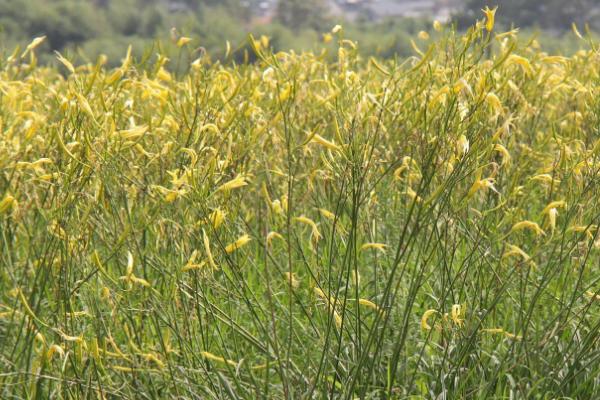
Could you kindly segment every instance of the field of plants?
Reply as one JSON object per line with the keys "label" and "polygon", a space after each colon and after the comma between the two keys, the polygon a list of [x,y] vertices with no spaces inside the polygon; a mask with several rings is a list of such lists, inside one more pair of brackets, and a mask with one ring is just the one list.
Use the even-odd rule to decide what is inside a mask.
{"label": "field of plants", "polygon": [[158,399],[358,398],[381,399],[600,398],[600,49],[582,29],[573,28],[582,49],[569,56],[546,54],[542,43],[518,37],[518,31],[495,32],[493,10],[487,10],[484,18],[462,34],[439,22],[413,39],[414,57],[385,61],[360,58],[356,43],[345,39],[343,27],[337,26],[323,38],[337,47],[318,53],[271,53],[268,37],[249,39],[256,63],[211,62],[209,55],[194,51],[186,37],[174,37],[181,54],[172,60],[155,53],[139,58],[126,54],[119,68],[109,69],[101,56],[94,64],[76,65],[57,53],[60,68],[37,65],[35,50],[44,37],[0,59],[0,399]]}

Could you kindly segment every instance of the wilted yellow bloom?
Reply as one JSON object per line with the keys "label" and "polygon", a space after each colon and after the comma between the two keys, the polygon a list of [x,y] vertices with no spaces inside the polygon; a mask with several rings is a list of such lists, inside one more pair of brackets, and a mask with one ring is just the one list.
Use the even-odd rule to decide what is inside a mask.
{"label": "wilted yellow bloom", "polygon": [[127,260],[126,275],[120,277],[119,279],[124,281],[130,284],[138,284],[145,287],[149,287],[151,286],[149,282],[141,278],[136,277],[133,271],[134,265],[134,261],[132,253],[128,251]]}
{"label": "wilted yellow bloom", "polygon": [[542,212],[542,214],[547,214],[551,209],[562,208],[566,208],[567,205],[565,201],[561,200],[559,201],[554,201],[550,203],[546,206]]}
{"label": "wilted yellow bloom", "polygon": [[321,208],[318,209],[322,216],[330,220],[335,220],[335,214],[332,212],[328,210]]}
{"label": "wilted yellow bloom", "polygon": [[202,230],[203,238],[203,242],[205,249],[206,254],[210,265],[214,270],[218,269],[211,252],[210,243],[209,239],[204,230]]}
{"label": "wilted yellow bloom", "polygon": [[330,141],[324,138],[318,134],[314,134],[313,136],[312,134],[311,142],[313,142],[321,145],[331,150],[340,151],[341,147]]}
{"label": "wilted yellow bloom", "polygon": [[440,32],[442,29],[443,28],[441,22],[437,20],[434,20],[433,23],[433,27],[435,31]]}
{"label": "wilted yellow bloom", "polygon": [[533,74],[533,70],[529,60],[521,56],[519,56],[515,54],[511,54],[507,59],[506,62],[508,65],[515,64],[519,65],[527,75],[529,75]]}
{"label": "wilted yellow bloom", "polygon": [[463,133],[459,138],[456,144],[456,148],[457,152],[460,156],[464,156],[469,150],[470,149],[470,145],[469,141],[466,136]]}
{"label": "wilted yellow bloom", "polygon": [[242,175],[237,175],[235,178],[229,181],[217,188],[216,192],[225,191],[225,192],[248,185],[247,178]]}
{"label": "wilted yellow bloom", "polygon": [[486,94],[485,100],[487,104],[491,106],[491,107],[496,113],[501,114],[503,113],[503,108],[501,103],[498,97],[493,93],[491,92]]}
{"label": "wilted yellow bloom", "polygon": [[329,297],[323,292],[323,290],[318,287],[314,287],[314,291],[317,296],[325,300],[329,301]]}
{"label": "wilted yellow bloom", "polygon": [[165,366],[164,362],[159,359],[155,354],[151,353],[145,353],[147,354],[142,354],[141,356],[148,361],[153,363],[159,367],[161,369],[165,367]]}
{"label": "wilted yellow bloom", "polygon": [[201,354],[201,356],[208,360],[224,364],[228,364],[232,366],[237,367],[238,363],[232,360],[229,360],[219,356],[217,356],[209,352],[203,351],[199,353]]}
{"label": "wilted yellow bloom", "polygon": [[549,225],[552,232],[555,230],[556,224],[556,219],[558,215],[558,212],[556,208],[551,208],[547,213],[548,217]]}
{"label": "wilted yellow bloom", "polygon": [[312,231],[311,236],[312,240],[316,242],[320,240],[322,237],[317,227],[316,223],[312,220],[304,216],[303,216],[292,218],[296,221],[310,226]]}
{"label": "wilted yellow bloom", "polygon": [[145,134],[148,130],[148,126],[146,125],[142,125],[140,126],[136,126],[126,130],[121,130],[120,129],[119,134],[123,139],[128,140],[136,140],[138,139]]}
{"label": "wilted yellow bloom", "polygon": [[361,298],[360,297],[358,301],[360,305],[370,308],[378,312],[383,312],[383,310],[381,308],[371,301],[367,299]]}
{"label": "wilted yellow bloom", "polygon": [[278,232],[272,231],[268,233],[266,238],[267,242],[267,245],[271,245],[272,240],[276,238],[283,240],[284,240],[284,237],[280,234]]}
{"label": "wilted yellow bloom", "polygon": [[519,28],[516,28],[509,31],[495,35],[495,39],[499,41],[508,37],[516,37],[519,31]]}
{"label": "wilted yellow bloom", "polygon": [[429,35],[426,31],[420,31],[418,34],[419,39],[424,40],[428,40],[430,36]]}
{"label": "wilted yellow bloom", "polygon": [[55,53],[57,57],[57,58],[72,74],[75,73],[75,69],[71,62],[65,58],[58,52],[56,51]]}
{"label": "wilted yellow bloom", "polygon": [[568,228],[567,232],[585,233],[589,240],[591,240],[594,238],[594,234],[591,232],[598,228],[594,225],[589,226],[581,225],[576,225]]}
{"label": "wilted yellow bloom", "polygon": [[476,180],[470,189],[468,193],[469,197],[474,195],[475,193],[481,189],[490,189],[495,192],[498,193],[494,185],[496,179],[492,178],[483,178],[485,179],[480,179]]}
{"label": "wilted yellow bloom", "polygon": [[530,221],[526,220],[517,223],[513,225],[510,232],[513,232],[521,230],[526,229],[533,231],[536,235],[545,235],[545,232],[541,229],[537,223]]}
{"label": "wilted yellow bloom", "polygon": [[551,231],[554,231],[556,226],[556,217],[558,216],[558,212],[557,208],[562,207],[566,207],[566,201],[553,201],[545,207],[541,214],[547,215],[548,219],[548,224],[550,227]]}
{"label": "wilted yellow bloom", "polygon": [[420,196],[410,187],[407,187],[406,191],[403,193],[405,194],[417,203],[420,203],[422,200]]}
{"label": "wilted yellow bloom", "polygon": [[105,81],[107,85],[111,85],[120,79],[121,79],[124,74],[123,69],[119,68],[113,71],[108,77],[106,77]]}
{"label": "wilted yellow bloom", "polygon": [[165,68],[161,66],[158,71],[157,70],[156,76],[158,79],[166,82],[170,82],[172,79],[171,75]]}
{"label": "wilted yellow bloom", "polygon": [[299,287],[300,283],[297,278],[295,273],[285,272],[284,274],[286,282],[293,288],[295,289]]}
{"label": "wilted yellow bloom", "polygon": [[83,342],[83,336],[81,335],[77,336],[73,336],[65,334],[64,332],[60,332],[62,340],[69,342],[75,342],[79,343]]}
{"label": "wilted yellow bloom", "polygon": [[21,58],[23,58],[30,52],[36,48],[42,43],[46,40],[46,36],[40,36],[42,37],[37,37],[32,40],[27,46],[24,52],[22,53]]}
{"label": "wilted yellow bloom", "polygon": [[428,319],[433,315],[437,313],[438,313],[438,311],[433,309],[428,309],[430,310],[426,310],[421,319],[421,329],[424,330],[431,330],[431,326],[428,323]]}
{"label": "wilted yellow bloom", "polygon": [[215,229],[219,228],[221,226],[225,219],[226,214],[219,208],[216,208],[209,216],[209,220],[212,225]]}
{"label": "wilted yellow bloom", "polygon": [[54,353],[58,354],[61,358],[64,358],[65,354],[63,347],[55,344],[52,344],[48,349],[46,353],[46,357],[48,360],[52,360]]}
{"label": "wilted yellow bloom", "polygon": [[13,207],[16,203],[16,201],[14,197],[10,194],[6,194],[4,198],[0,203],[0,215],[4,214],[5,213]]}
{"label": "wilted yellow bloom", "polygon": [[334,26],[331,32],[334,34],[338,33],[339,32],[343,29],[341,25],[338,24]]}
{"label": "wilted yellow bloom", "polygon": [[235,251],[245,245],[252,240],[251,239],[248,234],[245,234],[239,238],[234,242],[230,244],[225,247],[225,250],[227,253],[231,253]]}
{"label": "wilted yellow bloom", "polygon": [[203,268],[206,263],[203,260],[199,263],[195,262],[198,255],[198,251],[194,250],[185,266],[182,268],[182,272],[186,272],[192,270],[199,269]]}
{"label": "wilted yellow bloom", "polygon": [[86,98],[81,94],[76,92],[76,96],[78,100],[78,102],[80,106],[90,117],[94,118],[94,114],[90,105]]}
{"label": "wilted yellow bloom", "polygon": [[383,243],[366,243],[362,245],[360,249],[362,251],[369,249],[374,249],[379,250],[383,252],[385,252],[387,245]]}
{"label": "wilted yellow bloom", "polygon": [[334,320],[335,323],[337,328],[341,330],[343,322],[342,318],[336,310],[333,310],[333,314]]}
{"label": "wilted yellow bloom", "polygon": [[553,177],[552,175],[548,174],[540,174],[532,177],[531,180],[541,182],[545,184],[557,184],[561,182],[560,180]]}
{"label": "wilted yellow bloom", "polygon": [[495,14],[498,8],[498,7],[492,8],[494,9],[488,9],[490,8],[486,6],[482,11],[483,11],[486,17],[486,22],[485,26],[487,31],[490,32],[492,31],[495,23]]}
{"label": "wilted yellow bloom", "polygon": [[516,256],[521,258],[525,262],[532,262],[531,257],[520,248],[519,247],[514,245],[508,244],[507,246],[508,250],[502,255],[503,260],[505,258],[512,257]]}
{"label": "wilted yellow bloom", "polygon": [[511,158],[510,154],[507,149],[503,145],[499,144],[495,144],[494,146],[494,150],[498,152],[502,155],[502,165],[509,164],[511,160]]}

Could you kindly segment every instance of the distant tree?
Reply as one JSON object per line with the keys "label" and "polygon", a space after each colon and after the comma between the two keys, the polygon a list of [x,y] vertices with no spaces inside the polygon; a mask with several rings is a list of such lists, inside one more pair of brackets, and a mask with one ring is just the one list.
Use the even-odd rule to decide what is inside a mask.
{"label": "distant tree", "polygon": [[505,25],[513,24],[522,27],[535,26],[552,30],[568,30],[573,22],[580,24],[592,22],[594,18],[591,12],[599,7],[598,0],[546,0],[542,1],[534,0],[466,0],[462,14],[457,17],[460,27],[471,25],[475,19],[482,17],[480,9],[486,6],[492,7],[499,6],[497,19],[500,23],[504,21]]}
{"label": "distant tree", "polygon": [[327,22],[327,8],[322,0],[280,0],[276,10],[276,17],[279,22],[285,26],[293,30],[297,30],[303,27],[308,27],[317,30],[323,30]]}

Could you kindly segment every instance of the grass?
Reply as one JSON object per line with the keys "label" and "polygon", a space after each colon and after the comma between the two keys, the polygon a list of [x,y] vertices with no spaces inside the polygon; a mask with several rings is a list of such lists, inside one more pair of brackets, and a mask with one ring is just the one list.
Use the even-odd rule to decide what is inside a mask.
{"label": "grass", "polygon": [[[417,56],[389,62],[362,59],[342,29],[333,29],[338,53],[333,63],[328,54],[270,53],[267,38],[250,42],[258,61],[248,65],[212,64],[204,56],[191,63],[185,75],[172,75],[163,56],[135,60],[127,55],[118,69],[106,70],[101,59],[95,64],[73,66],[64,58],[61,70],[36,65],[34,45],[0,62],[0,398],[473,398],[592,398],[600,396],[600,241],[598,236],[600,147],[600,52],[593,40],[580,39],[582,50],[568,58],[543,54],[535,43],[521,44],[514,33],[496,35],[479,22],[462,36],[441,25],[414,45]],[[191,56],[184,45],[176,64]]]}

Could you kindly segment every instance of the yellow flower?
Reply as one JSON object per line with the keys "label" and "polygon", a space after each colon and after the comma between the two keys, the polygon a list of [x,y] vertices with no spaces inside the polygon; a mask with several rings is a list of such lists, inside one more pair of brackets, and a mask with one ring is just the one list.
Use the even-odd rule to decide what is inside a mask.
{"label": "yellow flower", "polygon": [[36,48],[42,43],[46,40],[46,36],[41,36],[43,37],[37,37],[33,39],[31,43],[27,46],[25,50],[21,56],[21,58],[23,58],[30,52]]}
{"label": "yellow flower", "polygon": [[267,242],[267,245],[271,245],[271,243],[274,238],[278,238],[279,239],[284,240],[284,237],[280,234],[278,232],[272,231],[268,233],[266,238]]}
{"label": "yellow flower", "polygon": [[65,354],[63,347],[55,344],[54,344],[52,345],[51,345],[46,353],[46,357],[49,361],[50,360],[52,359],[54,354],[59,354],[60,358],[64,358]]}
{"label": "yellow flower", "polygon": [[421,319],[421,329],[426,330],[431,330],[431,326],[428,323],[428,319],[433,315],[437,313],[438,313],[438,311],[433,309],[428,309],[430,310],[425,311]]}
{"label": "yellow flower", "polygon": [[463,322],[464,322],[464,318],[461,318],[462,315],[463,317],[465,312],[463,308],[460,304],[455,304],[452,306],[451,313],[451,318],[456,325],[461,326],[462,326]]}
{"label": "yellow flower", "polygon": [[312,134],[311,142],[313,142],[321,145],[331,150],[340,151],[341,147],[333,142],[328,140],[324,138],[318,134],[314,134],[313,136]]}
{"label": "yellow flower", "polygon": [[494,151],[499,152],[502,156],[502,161],[501,165],[509,164],[511,160],[511,158],[510,154],[506,148],[501,144],[495,144],[494,149]]}
{"label": "yellow flower", "polygon": [[209,239],[204,230],[202,230],[203,238],[203,242],[209,263],[212,268],[216,270],[218,268],[215,262],[211,251]]}
{"label": "yellow flower", "polygon": [[512,65],[514,64],[519,65],[526,74],[529,75],[533,74],[533,70],[529,60],[521,56],[519,56],[515,54],[511,54],[506,61],[507,65]]}
{"label": "yellow flower", "polygon": [[499,99],[496,94],[495,94],[491,92],[486,94],[485,100],[486,102],[496,113],[501,114],[503,113],[503,108],[501,103]]}
{"label": "yellow flower", "polygon": [[554,201],[550,203],[546,206],[542,212],[542,214],[546,214],[550,212],[550,210],[558,208],[566,208],[567,205],[565,201],[561,200],[559,201]]}
{"label": "yellow flower", "polygon": [[335,214],[332,212],[328,210],[323,208],[319,208],[318,210],[322,216],[330,220],[335,220]]}
{"label": "yellow flower", "polygon": [[553,177],[552,175],[548,174],[537,174],[529,179],[535,181],[540,182],[546,184],[557,184],[561,182],[560,180]]}
{"label": "yellow flower", "polygon": [[212,225],[216,229],[220,226],[221,226],[225,218],[225,214],[220,208],[216,208],[209,216],[209,220]]}
{"label": "yellow flower", "polygon": [[419,39],[424,40],[428,40],[430,36],[429,35],[426,31],[420,31],[418,34]]}
{"label": "yellow flower", "polygon": [[145,287],[149,287],[151,286],[149,282],[141,278],[136,277],[133,271],[134,265],[134,261],[132,253],[128,251],[127,258],[128,260],[126,270],[126,275],[120,277],[119,279],[124,281],[131,285],[132,284],[138,284]]}
{"label": "yellow flower", "polygon": [[228,364],[232,366],[237,367],[238,363],[232,360],[229,360],[219,356],[217,356],[209,352],[204,351],[200,352],[200,353],[202,357],[210,361],[211,361],[224,364]]}
{"label": "yellow flower", "polygon": [[468,193],[469,198],[475,194],[475,193],[481,189],[490,189],[495,192],[498,193],[494,185],[496,179],[492,178],[486,178],[482,179],[476,180],[470,189]]}
{"label": "yellow flower", "polygon": [[470,146],[469,141],[466,136],[463,133],[459,138],[456,144],[457,153],[461,156],[464,156],[469,150]]}
{"label": "yellow flower", "polygon": [[378,312],[383,312],[383,310],[378,306],[374,303],[367,299],[361,298],[360,297],[358,301],[360,305],[370,308]]}
{"label": "yellow flower", "polygon": [[488,9],[490,8],[486,6],[484,10],[483,8],[482,10],[486,17],[486,24],[485,26],[487,31],[490,32],[492,31],[495,23],[495,14],[498,8],[498,7],[492,8],[494,9]]}
{"label": "yellow flower", "polygon": [[216,192],[224,191],[227,192],[233,189],[239,188],[248,185],[247,178],[242,175],[237,175],[235,178],[225,183],[218,188],[217,188]]}
{"label": "yellow flower", "polygon": [[252,240],[251,239],[248,234],[245,234],[239,238],[234,242],[230,244],[225,247],[225,251],[228,253],[231,253],[245,245]]}
{"label": "yellow flower", "polygon": [[57,58],[72,74],[75,73],[75,69],[71,62],[65,58],[57,51],[55,53]]}
{"label": "yellow flower", "polygon": [[383,252],[385,252],[387,245],[383,243],[366,243],[362,245],[360,249],[362,251],[369,249],[374,249],[379,250]]}
{"label": "yellow flower", "polygon": [[184,46],[192,40],[191,38],[182,36],[182,37],[179,38],[176,45],[180,48]]}
{"label": "yellow flower", "polygon": [[502,255],[502,259],[504,259],[510,257],[519,257],[525,262],[529,263],[531,266],[535,268],[535,264],[529,255],[522,250],[522,249],[517,246],[509,244],[507,246],[508,250]]}
{"label": "yellow flower", "polygon": [[310,226],[312,231],[311,236],[312,240],[316,242],[320,240],[322,237],[319,231],[315,222],[308,218],[304,216],[299,216],[301,217],[294,217],[293,220]]}
{"label": "yellow flower", "polygon": [[513,225],[510,232],[513,232],[526,229],[533,231],[536,235],[545,235],[545,232],[541,229],[537,223],[531,221],[525,220],[527,221],[522,221],[517,223]]}
{"label": "yellow flower", "polygon": [[196,269],[200,269],[207,263],[203,261],[199,263],[196,263],[196,259],[198,255],[198,250],[194,250],[185,266],[182,268],[182,272],[185,272]]}

